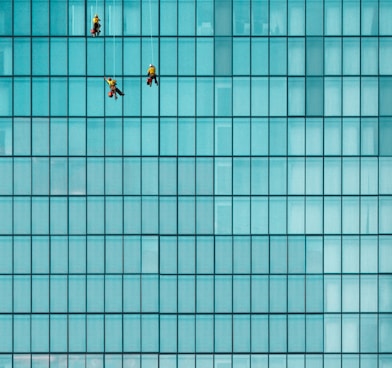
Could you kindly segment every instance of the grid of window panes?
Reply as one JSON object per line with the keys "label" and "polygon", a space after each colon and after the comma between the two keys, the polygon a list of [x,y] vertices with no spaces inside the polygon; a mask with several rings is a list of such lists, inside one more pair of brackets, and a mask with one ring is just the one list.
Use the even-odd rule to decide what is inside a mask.
{"label": "grid of window panes", "polygon": [[[392,364],[392,4],[391,0],[0,0],[0,368],[47,368],[52,367],[233,368],[391,368]],[[107,97],[108,88],[102,76],[115,78],[125,95],[116,101]],[[160,86],[146,86],[146,73],[149,63],[156,64]],[[101,37],[90,37],[91,20],[96,12],[102,20]]]}

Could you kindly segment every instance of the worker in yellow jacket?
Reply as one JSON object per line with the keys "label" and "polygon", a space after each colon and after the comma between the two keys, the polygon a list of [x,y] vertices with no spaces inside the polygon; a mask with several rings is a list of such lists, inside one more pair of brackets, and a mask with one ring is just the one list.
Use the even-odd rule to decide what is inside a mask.
{"label": "worker in yellow jacket", "polygon": [[117,83],[115,79],[109,78],[107,80],[105,76],[104,78],[105,80],[108,84],[110,88],[110,92],[108,94],[109,97],[113,97],[114,96],[116,100],[118,98],[117,93],[121,96],[122,96],[126,95],[117,87]]}
{"label": "worker in yellow jacket", "polygon": [[93,23],[93,28],[91,29],[91,33],[93,37],[99,36],[100,32],[101,24],[99,23],[100,21],[98,14],[95,14],[95,15],[92,21]]}
{"label": "worker in yellow jacket", "polygon": [[156,69],[154,65],[152,64],[150,64],[148,69],[147,72],[147,77],[148,75],[147,81],[147,83],[151,88],[152,82],[154,80],[156,85],[158,86],[157,76],[156,73]]}

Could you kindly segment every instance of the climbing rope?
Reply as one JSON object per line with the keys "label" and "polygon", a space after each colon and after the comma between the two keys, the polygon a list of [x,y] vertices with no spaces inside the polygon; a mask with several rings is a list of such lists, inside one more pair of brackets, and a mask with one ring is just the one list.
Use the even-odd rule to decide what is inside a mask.
{"label": "climbing rope", "polygon": [[154,64],[154,60],[153,45],[152,27],[152,15],[151,4],[151,0],[149,0],[149,4],[150,20],[150,34],[151,52],[151,63]]}
{"label": "climbing rope", "polygon": [[115,41],[115,33],[116,33],[115,29],[116,25],[115,18],[115,0],[113,0],[113,20],[112,24],[113,28],[113,60],[114,70],[113,79],[115,79],[116,75],[116,58]]}

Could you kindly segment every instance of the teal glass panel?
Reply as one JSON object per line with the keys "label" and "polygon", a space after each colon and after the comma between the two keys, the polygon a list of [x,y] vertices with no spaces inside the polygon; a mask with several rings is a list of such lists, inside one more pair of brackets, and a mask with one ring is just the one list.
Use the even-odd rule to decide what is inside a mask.
{"label": "teal glass panel", "polygon": [[288,352],[301,352],[305,350],[305,317],[298,315],[288,315]]}
{"label": "teal glass panel", "polygon": [[10,274],[12,273],[13,265],[13,245],[12,238],[7,236],[5,236],[0,238],[0,255],[1,253],[0,262],[0,272],[3,274]]}
{"label": "teal glass panel", "polygon": [[214,300],[213,296],[214,290],[214,280],[212,276],[199,275],[201,276],[197,276],[196,283],[196,311],[199,313],[212,313],[214,309]]}
{"label": "teal glass panel", "polygon": [[[232,115],[233,90],[231,78],[225,78],[221,77],[215,79],[215,113],[218,115],[227,117]],[[231,72],[224,72],[227,74],[231,74]],[[221,56],[225,58],[228,55]],[[222,73],[218,75],[226,75]]]}
{"label": "teal glass panel", "polygon": [[215,273],[232,273],[232,241],[231,237],[219,237],[215,239]]}
{"label": "teal glass panel", "polygon": [[162,20],[160,24],[160,33],[163,35],[175,35],[177,28],[177,16],[178,18],[176,2],[172,1],[162,1],[160,8],[160,16]]}
{"label": "teal glass panel", "polygon": [[68,306],[68,297],[67,293],[68,281],[66,276],[55,275],[50,277],[50,308],[51,312],[63,312],[63,313],[67,312]]}
{"label": "teal glass panel", "polygon": [[304,276],[289,276],[287,283],[287,300],[288,298],[287,311],[292,312],[303,313],[305,310],[305,280]]}
{"label": "teal glass panel", "polygon": [[49,313],[49,276],[36,276],[32,276],[32,312],[44,312]]}
{"label": "teal glass panel", "polygon": [[[196,336],[195,330],[196,332],[195,315],[183,315],[178,315],[178,352],[195,352]],[[179,355],[178,360],[179,358],[179,362],[182,356],[184,358],[188,355]],[[202,354],[197,357],[203,356]]]}
{"label": "teal glass panel", "polygon": [[250,116],[250,82],[248,78],[234,78],[233,83],[233,115],[238,116]]}
{"label": "teal glass panel", "polygon": [[305,80],[302,78],[288,78],[288,115],[292,115],[296,116],[305,114]]}
{"label": "teal glass panel", "polygon": [[[202,38],[197,38],[196,43],[196,73],[201,76],[206,75],[213,75],[214,59],[213,38],[204,37]],[[212,31],[208,22],[203,22],[207,24],[201,26],[201,32],[203,32],[203,29],[208,32]],[[198,2],[198,4],[204,4],[204,2]],[[207,2],[205,2],[207,6],[209,6]]]}
{"label": "teal glass panel", "polygon": [[269,320],[270,327],[269,332],[269,348],[270,352],[283,352],[287,351],[287,315],[270,315]]}
{"label": "teal glass panel", "polygon": [[293,38],[288,38],[287,45],[287,51],[288,63],[287,67],[288,71],[288,75],[299,75],[303,76],[305,73],[305,40],[302,38]]}
{"label": "teal glass panel", "polygon": [[9,276],[1,276],[0,279],[0,289],[1,295],[4,295],[4,303],[1,304],[0,311],[3,313],[12,313],[12,297],[13,293],[12,278]]}
{"label": "teal glass panel", "polygon": [[[238,276],[233,276],[233,312],[238,313],[250,313],[250,280],[249,276]],[[243,338],[247,338],[244,335]]]}
{"label": "teal glass panel", "polygon": [[30,352],[31,348],[30,339],[29,337],[31,332],[31,323],[29,315],[14,315],[13,332],[13,346],[14,352]]}
{"label": "teal glass panel", "polygon": [[[178,195],[191,195],[195,194],[195,173],[200,177],[201,180],[206,180],[207,178],[202,175],[199,176],[197,171],[196,173],[195,168],[195,163],[193,158],[179,158],[178,161],[177,171],[178,175]],[[166,194],[175,194],[174,192],[176,189],[176,183],[172,183],[170,191]],[[176,180],[176,174],[174,172],[170,174],[172,178],[171,180]],[[161,195],[165,193],[161,191]]]}
{"label": "teal glass panel", "polygon": [[183,116],[195,116],[195,113],[197,104],[195,100],[196,94],[196,82],[194,78],[180,78],[178,81],[178,115]]}
{"label": "teal glass panel", "polygon": [[68,320],[68,328],[69,340],[68,351],[73,352],[84,352],[86,349],[86,315],[79,315],[75,314],[70,316]]}
{"label": "teal glass panel", "polygon": [[306,351],[311,352],[318,352],[323,351],[323,316],[315,314],[313,315],[307,315],[305,320],[306,330]]}
{"label": "teal glass panel", "polygon": [[324,10],[322,4],[317,1],[313,0],[306,0],[306,35],[322,35],[323,33]]}
{"label": "teal glass panel", "polygon": [[323,74],[323,57],[324,59],[323,50],[323,38],[309,37],[306,40],[306,74],[309,76],[317,76]]}
{"label": "teal glass panel", "polygon": [[106,232],[110,234],[118,234],[122,232],[122,228],[123,206],[122,199],[118,197],[105,197],[105,216]]}
{"label": "teal glass panel", "polygon": [[67,73],[67,64],[68,54],[67,43],[67,39],[58,37],[54,38],[50,38],[50,74],[55,76],[66,75]]}
{"label": "teal glass panel", "polygon": [[[26,78],[14,78],[14,84],[13,105],[14,115],[23,116],[29,116],[31,113],[31,83],[30,79]],[[4,115],[8,115],[6,112]]]}
{"label": "teal glass panel", "polygon": [[68,309],[71,312],[76,312],[81,313],[86,312],[86,302],[85,298],[86,292],[86,277],[79,275],[69,276],[68,285],[68,298],[69,302]]}
{"label": "teal glass panel", "polygon": [[103,276],[99,275],[88,275],[87,278],[87,312],[102,312],[104,309],[104,280]]}
{"label": "teal glass panel", "polygon": [[123,297],[123,308],[125,312],[140,312],[140,276],[126,275],[123,281],[124,288]]}
{"label": "teal glass panel", "polygon": [[87,348],[87,352],[91,352],[102,351],[104,347],[103,345],[104,339],[103,333],[104,329],[104,320],[102,315],[94,314],[88,314],[86,320],[86,326]]}
{"label": "teal glass panel", "polygon": [[158,309],[158,291],[159,289],[157,277],[153,275],[143,275],[141,281],[141,299],[142,303],[141,306],[143,312],[156,312]]}
{"label": "teal glass panel", "polygon": [[288,198],[288,205],[287,212],[288,220],[287,218],[288,234],[301,234],[304,232],[305,220],[305,203],[303,197],[295,197],[293,198]]}
{"label": "teal glass panel", "polygon": [[[269,181],[270,195],[283,195],[287,193],[287,164],[286,159],[280,158],[270,158],[269,165],[269,174],[270,176]],[[276,134],[276,140],[279,135],[280,128],[270,129],[274,132],[270,134]],[[286,137],[280,135],[280,140],[282,140]],[[281,124],[283,128],[286,125]]]}
{"label": "teal glass panel", "polygon": [[142,332],[141,335],[141,347],[143,352],[151,352],[158,351],[159,337],[158,333],[159,329],[158,328],[159,324],[158,315],[144,315],[141,319]]}
{"label": "teal glass panel", "polygon": [[361,5],[361,35],[378,35],[379,31],[379,9],[378,4],[368,0],[364,0]]}
{"label": "teal glass panel", "polygon": [[287,115],[287,78],[279,77],[271,77],[269,81],[269,92],[270,96],[269,105],[269,114],[272,116],[283,116]]}
{"label": "teal glass panel", "polygon": [[105,351],[112,352],[117,352],[122,350],[122,315],[109,315],[111,314],[105,316]]}
{"label": "teal glass panel", "polygon": [[392,124],[390,119],[388,118],[382,118],[379,122],[379,152],[381,156],[392,156],[392,151],[391,146],[386,142],[390,142],[390,140],[392,136]]}
{"label": "teal glass panel", "polygon": [[356,75],[360,74],[360,43],[358,38],[348,38],[343,39],[342,47],[343,49],[343,74],[348,75]]}
{"label": "teal glass panel", "polygon": [[342,277],[342,308],[343,312],[359,312],[359,278],[355,276],[351,276],[347,275]]}
{"label": "teal glass panel", "polygon": [[122,292],[123,284],[121,276],[117,275],[107,275],[105,278],[105,311],[110,312],[122,312]]}
{"label": "teal glass panel", "polygon": [[195,313],[195,276],[178,276],[178,313]]}
{"label": "teal glass panel", "polygon": [[252,239],[252,266],[251,264],[252,269],[252,273],[269,273],[269,243],[267,237],[261,237],[253,236]]}
{"label": "teal glass panel", "polygon": [[276,274],[281,273],[287,273],[287,238],[282,236],[271,236],[270,239],[270,273]]}
{"label": "teal glass panel", "polygon": [[360,307],[362,312],[377,312],[378,308],[378,291],[376,277],[373,275],[364,275],[360,277]]}
{"label": "teal glass panel", "polygon": [[178,35],[195,35],[195,20],[196,16],[195,14],[196,10],[194,1],[190,1],[188,2],[183,2],[178,4],[178,20],[179,18],[178,27]]}
{"label": "teal glass panel", "polygon": [[[361,154],[366,155],[376,155],[379,149],[378,124],[374,118],[365,118],[361,120]],[[366,158],[361,159],[366,161]]]}
{"label": "teal glass panel", "polygon": [[31,295],[31,280],[30,276],[14,276],[13,289],[13,313],[30,313],[31,309],[31,303],[30,299]]}
{"label": "teal glass panel", "polygon": [[287,224],[287,199],[284,197],[269,197],[269,230],[271,234],[283,234],[286,232]]}
{"label": "teal glass panel", "polygon": [[360,319],[360,346],[361,352],[368,353],[377,352],[377,339],[378,341],[377,332],[377,319],[376,315],[372,314],[361,314]]}
{"label": "teal glass panel", "polygon": [[306,80],[306,115],[311,116],[323,115],[323,98],[324,100],[323,91],[323,81],[321,77],[308,77]]}
{"label": "teal glass panel", "polygon": [[[31,352],[49,352],[49,320],[48,316],[44,315],[33,315],[31,318]],[[49,366],[48,363],[49,363],[47,360],[47,367]],[[45,364],[41,362],[42,366]],[[41,359],[44,360],[44,358]]]}
{"label": "teal glass panel", "polygon": [[288,27],[287,25],[288,31],[288,35],[294,36],[295,35],[304,35],[305,31],[305,4],[304,0],[287,0],[287,9]]}
{"label": "teal glass panel", "polygon": [[109,156],[117,156],[122,154],[122,121],[119,119],[108,119],[105,128],[105,154]]}
{"label": "teal glass panel", "polygon": [[[22,37],[14,39],[13,50],[14,55],[13,56],[13,75],[27,75],[31,73],[31,39]],[[24,20],[24,24],[28,24],[30,18]],[[27,9],[29,3],[31,2],[26,2],[26,7],[23,8]],[[17,1],[14,6],[16,6],[21,2]],[[7,60],[11,61],[12,60],[9,55]]]}
{"label": "teal glass panel", "polygon": [[273,313],[283,313],[287,312],[287,280],[286,276],[270,276],[270,280],[269,307],[269,311]]}
{"label": "teal glass panel", "polygon": [[162,276],[160,279],[159,291],[160,293],[160,312],[165,313],[175,313],[177,310],[177,281],[175,276]]}
{"label": "teal glass panel", "polygon": [[267,276],[256,275],[251,277],[251,293],[252,297],[251,304],[251,309],[253,313],[267,313],[269,309],[268,301],[269,287],[269,281]]}
{"label": "teal glass panel", "polygon": [[232,344],[232,320],[231,315],[227,315],[216,315],[214,319],[214,352],[225,352],[231,350]]}
{"label": "teal glass panel", "polygon": [[207,196],[205,197],[196,198],[196,233],[205,235],[213,233],[213,217],[212,219],[213,202],[212,197]]}
{"label": "teal glass panel", "polygon": [[[128,352],[133,351],[140,351],[140,318],[132,314],[124,315],[124,351]],[[139,356],[135,355],[124,355],[124,362],[132,364],[137,364],[136,366],[140,367]]]}
{"label": "teal glass panel", "polygon": [[305,269],[305,237],[300,237],[293,236],[288,238],[288,273],[296,274],[297,273],[304,273]]}
{"label": "teal glass panel", "polygon": [[51,314],[50,317],[50,331],[54,331],[50,335],[50,352],[67,352],[67,334],[68,330],[67,323],[67,316],[62,314]]}
{"label": "teal glass panel", "polygon": [[341,352],[341,316],[337,315],[329,314],[324,317],[324,352]]}
{"label": "teal glass panel", "polygon": [[316,276],[306,276],[306,312],[312,312],[319,313],[323,311],[323,280],[321,276],[314,275]]}
{"label": "teal glass panel", "polygon": [[204,352],[208,353],[213,351],[213,332],[212,334],[213,328],[213,315],[196,315],[196,352]]}
{"label": "teal glass panel", "polygon": [[[160,342],[159,347],[160,345],[160,351],[165,352],[177,352],[177,320],[176,316],[170,315],[160,315]],[[175,358],[173,362],[175,364]],[[162,359],[161,361],[161,367],[162,365]],[[168,361],[164,363],[169,363]]]}
{"label": "teal glass panel", "polygon": [[177,105],[179,102],[178,92],[178,88],[179,82],[177,78],[171,78],[167,77],[169,78],[165,78],[165,82],[160,84],[160,88],[162,92],[160,95],[160,107],[161,105],[160,113],[164,116],[173,116],[177,115],[178,111],[178,107]]}
{"label": "teal glass panel", "polygon": [[213,239],[210,237],[202,236],[198,236],[196,246],[196,272],[199,273],[209,274],[213,273],[214,267],[214,254]]}
{"label": "teal glass panel", "polygon": [[13,248],[13,256],[14,260],[13,265],[13,272],[20,274],[29,274],[31,271],[31,247],[30,238],[22,236],[20,237],[14,237]]}
{"label": "teal glass panel", "polygon": [[220,313],[232,313],[232,280],[231,276],[215,276],[215,282],[214,289],[215,299],[214,308],[215,312]]}
{"label": "teal glass panel", "polygon": [[[269,325],[268,316],[255,314],[251,316],[251,351],[259,353],[265,353],[269,351],[269,340],[268,331]],[[259,366],[262,367],[262,365]]]}
{"label": "teal glass panel", "polygon": [[68,267],[68,255],[67,238],[60,236],[51,237],[50,248],[50,269],[51,273],[63,273],[63,274],[67,273]]}
{"label": "teal glass panel", "polygon": [[195,240],[193,237],[186,236],[178,238],[178,258],[179,262],[178,267],[178,273],[185,274],[193,274],[195,271]]}
{"label": "teal glass panel", "polygon": [[219,235],[224,234],[229,234],[232,232],[233,206],[232,199],[229,197],[220,197],[215,199],[214,208],[215,220],[214,229],[215,233]]}
{"label": "teal glass panel", "polygon": [[233,238],[233,273],[250,273],[251,259],[250,255],[251,249],[250,238],[248,237],[238,236]]}
{"label": "teal glass panel", "polygon": [[[249,316],[245,315],[236,315],[233,319],[233,352],[249,352],[251,343],[250,338],[250,320]],[[245,357],[239,356],[233,356],[233,366],[236,367],[249,366],[249,362],[248,357],[244,356]]]}
{"label": "teal glass panel", "polygon": [[166,274],[172,274],[177,272],[177,243],[175,237],[162,237],[160,240],[160,255],[159,259],[160,263],[159,268],[161,273]]}

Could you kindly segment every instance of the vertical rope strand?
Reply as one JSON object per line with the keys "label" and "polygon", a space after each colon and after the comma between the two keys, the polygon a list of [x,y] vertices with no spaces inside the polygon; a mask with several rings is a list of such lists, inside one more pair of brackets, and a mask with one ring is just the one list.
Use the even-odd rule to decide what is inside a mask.
{"label": "vertical rope strand", "polygon": [[154,58],[153,45],[152,28],[152,13],[151,4],[151,0],[149,0],[149,4],[150,20],[150,34],[151,52],[151,63],[154,64]]}
{"label": "vertical rope strand", "polygon": [[112,26],[113,28],[113,61],[114,67],[113,65],[114,70],[113,79],[115,79],[116,75],[116,59],[115,42],[115,29],[116,25],[115,20],[115,0],[113,0],[112,18],[113,18]]}

